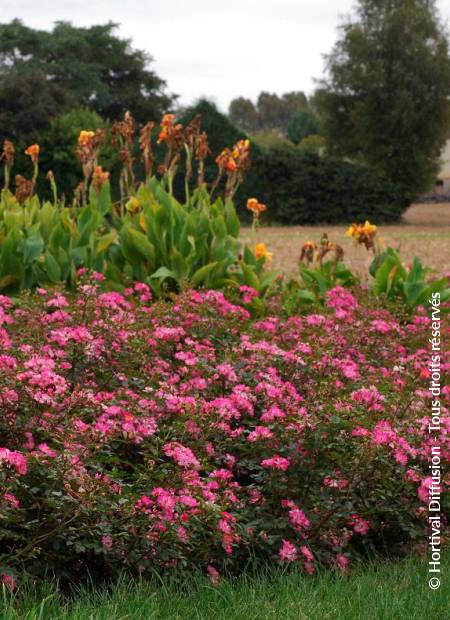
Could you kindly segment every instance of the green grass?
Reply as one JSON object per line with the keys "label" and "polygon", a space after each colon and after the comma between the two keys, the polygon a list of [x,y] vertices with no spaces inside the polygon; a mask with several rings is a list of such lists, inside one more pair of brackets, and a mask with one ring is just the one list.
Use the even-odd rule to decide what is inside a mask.
{"label": "green grass", "polygon": [[124,580],[109,590],[79,591],[70,603],[62,597],[54,584],[48,583],[38,590],[29,588],[13,597],[4,592],[0,607],[0,620],[163,620],[167,619],[210,620],[304,620],[450,620],[450,574],[443,572],[440,591],[429,590],[426,560],[410,559],[402,563],[378,564],[359,569],[347,578],[327,572],[311,578],[274,569],[271,573],[257,577],[243,577],[235,581],[224,581],[215,589],[205,578],[193,577],[183,587],[170,584],[162,585],[155,582],[131,583]]}

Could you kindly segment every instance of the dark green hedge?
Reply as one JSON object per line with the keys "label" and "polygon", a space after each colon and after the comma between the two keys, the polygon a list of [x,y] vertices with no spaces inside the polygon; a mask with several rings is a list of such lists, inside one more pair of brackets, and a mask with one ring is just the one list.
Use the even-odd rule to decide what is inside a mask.
{"label": "dark green hedge", "polygon": [[259,172],[258,176],[264,185],[259,188],[249,188],[269,205],[272,219],[284,224],[344,223],[368,219],[377,223],[398,221],[409,202],[403,197],[396,186],[367,167],[332,158],[324,157],[287,147],[274,147],[256,162]]}

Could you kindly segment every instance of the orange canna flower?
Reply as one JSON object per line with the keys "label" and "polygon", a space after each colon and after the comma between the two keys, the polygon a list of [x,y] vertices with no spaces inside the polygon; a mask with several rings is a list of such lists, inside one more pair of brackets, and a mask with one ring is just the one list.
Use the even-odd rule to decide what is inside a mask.
{"label": "orange canna flower", "polygon": [[259,218],[260,214],[265,211],[267,210],[267,206],[265,204],[261,203],[255,198],[251,198],[247,200],[247,209],[248,209],[253,212],[256,218]]}
{"label": "orange canna flower", "polygon": [[172,125],[174,120],[175,116],[174,114],[165,114],[162,119],[161,122],[161,126],[164,127],[168,127]]}
{"label": "orange canna flower", "polygon": [[39,154],[40,148],[39,144],[32,144],[25,150],[25,154],[29,155],[32,159],[36,159]]}
{"label": "orange canna flower", "polygon": [[264,257],[266,261],[271,261],[273,257],[273,253],[269,252],[266,247],[267,246],[263,243],[257,243],[254,248],[255,256],[258,259]]}
{"label": "orange canna flower", "polygon": [[229,172],[233,172],[236,170],[237,166],[236,161],[231,157],[226,161],[225,165],[225,169]]}

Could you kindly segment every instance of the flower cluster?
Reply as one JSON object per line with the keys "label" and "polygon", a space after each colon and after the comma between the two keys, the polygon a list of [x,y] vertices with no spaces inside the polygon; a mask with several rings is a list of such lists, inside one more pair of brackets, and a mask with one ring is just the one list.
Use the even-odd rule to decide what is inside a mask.
{"label": "flower cluster", "polygon": [[[400,553],[426,538],[430,440],[426,423],[431,398],[426,390],[428,317],[420,313],[404,324],[393,316],[339,287],[329,291],[323,312],[286,318],[274,304],[271,314],[254,322],[245,308],[216,291],[188,291],[169,302],[153,302],[149,286],[140,282],[120,293],[103,290],[101,274],[79,274],[84,278],[76,295],[40,290],[16,304],[0,296],[0,495],[2,580],[10,587],[21,568],[38,576],[50,568],[74,579],[88,572],[112,575],[123,569],[144,573],[158,567],[164,571],[202,566],[217,583],[223,570],[239,571],[250,559],[295,563],[310,574],[320,564],[346,571],[351,558],[366,551]],[[450,388],[442,389],[442,464],[450,459]],[[246,286],[240,293],[252,299],[256,293]],[[442,515],[448,508],[448,498],[443,494]],[[450,477],[442,475],[442,489],[450,484]],[[385,325],[396,336],[386,340]]]}
{"label": "flower cluster", "polygon": [[369,250],[374,247],[374,241],[377,231],[377,226],[372,224],[366,220],[365,224],[360,224],[354,223],[349,227],[346,233],[349,237],[353,238],[357,243],[362,244]]}

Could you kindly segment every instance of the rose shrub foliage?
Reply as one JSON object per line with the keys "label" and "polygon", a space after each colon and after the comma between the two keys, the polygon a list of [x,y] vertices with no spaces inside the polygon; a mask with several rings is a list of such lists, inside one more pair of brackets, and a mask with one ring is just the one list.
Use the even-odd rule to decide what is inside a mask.
{"label": "rose shrub foliage", "polygon": [[[256,292],[243,286],[239,297],[229,301],[220,291],[185,291],[171,302],[153,301],[148,285],[139,283],[121,293],[103,290],[100,275],[84,276],[76,294],[43,290],[27,294],[15,305],[7,297],[0,297],[0,481],[0,574],[10,581],[21,569],[38,577],[50,569],[66,580],[97,574],[113,576],[124,569],[145,574],[153,570],[189,569],[198,565],[213,574],[224,571],[238,572],[251,561],[294,562],[310,573],[320,564],[345,570],[350,560],[374,550],[384,554],[401,554],[426,540],[430,441],[427,428],[430,403],[427,391],[429,318],[420,311],[403,323],[361,291],[356,295],[340,287],[329,290],[322,312],[284,318],[274,299],[265,318],[252,320],[247,308]],[[449,387],[442,392],[442,458],[449,461]]]}

